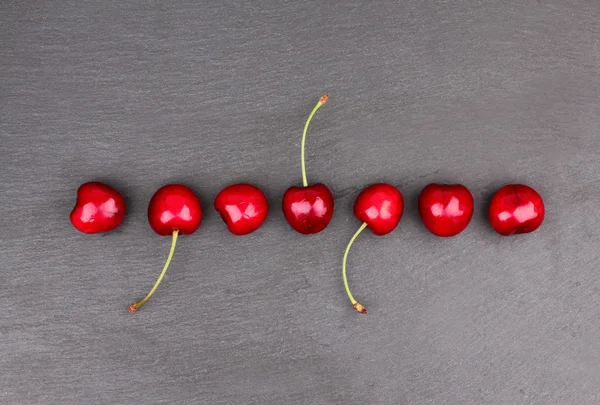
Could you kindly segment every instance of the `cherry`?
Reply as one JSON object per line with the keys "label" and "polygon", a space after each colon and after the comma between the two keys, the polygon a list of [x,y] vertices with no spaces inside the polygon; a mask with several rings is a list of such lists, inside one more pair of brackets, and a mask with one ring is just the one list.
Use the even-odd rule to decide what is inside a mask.
{"label": "cherry", "polygon": [[110,231],[118,227],[122,222],[126,211],[125,202],[122,196],[119,192],[107,185],[99,182],[88,182],[81,185],[77,191],[77,198],[75,206],[71,212],[70,216],[70,220],[73,226],[81,232],[88,234],[102,233]]}
{"label": "cherry", "polygon": [[333,214],[334,206],[333,196],[328,187],[323,184],[319,183],[309,186],[306,175],[305,160],[305,143],[307,130],[311,120],[318,109],[328,101],[328,95],[323,95],[313,109],[308,118],[304,127],[301,144],[301,164],[303,183],[303,187],[297,187],[293,186],[287,189],[283,197],[282,206],[284,215],[286,220],[293,229],[302,234],[315,234],[325,229],[330,222]]}
{"label": "cherry", "polygon": [[236,184],[225,188],[216,197],[214,203],[215,208],[227,226],[228,230],[235,235],[245,235],[255,231],[263,224],[267,216],[268,210],[268,204],[267,199],[262,191],[258,188],[249,184]]}
{"label": "cherry", "polygon": [[545,209],[543,200],[539,193],[529,186],[521,184],[510,184],[502,187],[493,196],[489,209],[489,218],[492,228],[501,235],[508,236],[533,232],[542,224],[545,214]]}
{"label": "cherry", "polygon": [[286,219],[293,229],[302,234],[315,234],[325,229],[328,225],[332,217],[334,202],[332,192],[323,184],[319,183],[305,187],[291,187],[285,192],[283,200],[283,210]]}
{"label": "cherry", "polygon": [[202,210],[200,202],[198,198],[191,189],[185,186],[177,184],[169,184],[158,189],[151,199],[148,209],[148,218],[150,226],[157,234],[162,236],[171,235],[172,239],[170,251],[163,269],[154,285],[145,298],[138,302],[132,303],[129,307],[129,312],[135,312],[148,301],[158,287],[164,276],[172,259],[175,248],[178,235],[184,235],[194,233],[200,225],[202,218]]}
{"label": "cherry", "polygon": [[343,259],[342,272],[343,280],[346,292],[354,308],[360,313],[367,314],[366,308],[355,300],[350,290],[347,279],[346,272],[346,264],[349,251],[353,243],[360,233],[368,226],[374,234],[379,236],[387,234],[391,232],[396,228],[400,221],[404,210],[404,200],[400,191],[396,188],[388,184],[378,183],[369,186],[362,191],[357,198],[354,205],[354,215],[363,223],[350,240],[346,248]]}
{"label": "cherry", "polygon": [[473,197],[468,188],[460,184],[437,184],[433,183],[426,186],[420,194],[418,203],[419,213],[423,223],[428,230],[437,236],[446,237],[455,236],[464,230],[468,225],[473,215],[474,205]]}

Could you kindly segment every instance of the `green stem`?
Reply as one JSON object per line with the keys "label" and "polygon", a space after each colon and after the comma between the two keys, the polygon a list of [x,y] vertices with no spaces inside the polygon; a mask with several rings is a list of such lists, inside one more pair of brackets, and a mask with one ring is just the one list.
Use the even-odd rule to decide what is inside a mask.
{"label": "green stem", "polygon": [[156,290],[160,284],[168,268],[174,253],[179,232],[179,230],[174,230],[172,234],[172,241],[170,251],[163,269],[154,285],[150,291],[145,298],[140,301],[136,303],[132,303],[129,308],[129,312],[135,312],[143,305],[147,302]]}
{"label": "green stem", "polygon": [[343,280],[346,292],[353,306],[357,311],[362,313],[367,314],[365,307],[356,301],[351,292],[348,284],[346,272],[346,264],[349,251],[353,243],[360,233],[367,227],[367,223],[363,223],[359,229],[355,233],[350,240],[346,248],[343,259],[342,272]]}
{"label": "green stem", "polygon": [[304,187],[308,187],[307,175],[306,177],[305,158],[305,146],[306,134],[310,123],[313,117],[316,112],[322,105],[326,103],[328,99],[328,95],[324,94],[326,95],[321,96],[319,102],[315,106],[309,116],[305,124],[302,137],[301,146],[301,162],[303,183]]}

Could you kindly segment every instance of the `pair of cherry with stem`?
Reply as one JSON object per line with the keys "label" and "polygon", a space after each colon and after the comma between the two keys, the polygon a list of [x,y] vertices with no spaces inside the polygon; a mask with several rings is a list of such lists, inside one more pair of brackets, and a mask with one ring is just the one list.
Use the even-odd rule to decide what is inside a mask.
{"label": "pair of cherry with stem", "polygon": [[[130,305],[129,312],[135,312],[148,301],[160,284],[168,268],[174,252],[178,235],[193,233],[199,227],[202,213],[200,202],[191,190],[181,185],[168,185],[158,190],[150,201],[148,216],[152,229],[160,235],[172,234],[172,244],[167,260],[156,282],[145,298]],[[311,120],[318,109],[327,102],[329,96],[323,95],[310,114],[304,127],[301,144],[301,159],[303,187],[291,187],[285,192],[282,203],[282,208],[287,221],[293,229],[302,234],[315,234],[325,229],[331,220],[333,213],[333,196],[330,190],[323,184],[308,185],[306,174],[304,153],[307,131]],[[266,219],[268,211],[268,202],[263,192],[255,186],[248,184],[236,184],[223,189],[215,199],[214,206],[225,222],[230,232],[236,235],[246,235],[258,229]]]}
{"label": "pair of cherry with stem", "polygon": [[[129,312],[135,312],[148,301],[160,284],[170,264],[179,235],[191,234],[197,230],[201,223],[202,211],[199,199],[192,190],[182,185],[172,184],[163,187],[154,194],[148,208],[148,219],[152,228],[158,235],[172,235],[171,248],[165,264],[155,284],[145,298],[130,305]],[[311,112],[303,129],[301,148],[301,162],[303,187],[291,187],[285,192],[282,203],[283,213],[290,226],[299,233],[306,235],[319,233],[327,227],[333,215],[334,201],[331,191],[323,184],[308,185],[305,163],[305,144],[308,127],[316,111],[327,102],[329,96],[323,95]],[[347,245],[342,262],[342,277],[347,294],[354,308],[361,313],[367,314],[366,308],[353,297],[347,281],[346,264],[350,248],[360,233],[368,227],[377,235],[384,235],[393,231],[400,221],[404,210],[404,201],[401,192],[392,185],[380,183],[371,185],[360,193],[354,204],[354,214],[362,223]],[[451,185],[431,184],[423,189],[419,198],[419,213],[427,229],[438,236],[447,237],[456,235],[465,229],[473,214],[473,197],[465,186],[458,184]],[[489,216],[493,228],[502,235],[508,235],[531,232],[540,226],[544,216],[543,201],[536,191],[525,185],[515,184],[506,186],[497,191],[490,205]],[[86,183],[79,188],[77,203],[71,214],[71,221],[76,228],[85,233],[107,232],[117,227],[122,221],[125,211],[125,204],[121,195],[115,190],[101,183]],[[251,184],[235,184],[224,189],[216,197],[214,206],[225,222],[230,232],[237,235],[245,235],[259,228],[265,220],[268,212],[267,200],[261,190]]]}
{"label": "pair of cherry with stem", "polygon": [[[148,301],[158,287],[168,268],[175,249],[178,234],[193,233],[199,227],[201,218],[201,208],[199,200],[191,190],[182,185],[168,185],[157,191],[150,202],[148,216],[152,229],[160,235],[172,234],[172,244],[167,260],[156,282],[145,298],[130,305],[129,312],[135,312]],[[293,229],[302,234],[315,234],[325,229],[331,220],[333,213],[333,196],[330,190],[323,184],[308,185],[306,174],[304,153],[307,129],[315,113],[328,99],[328,95],[323,95],[310,114],[304,127],[301,144],[301,159],[303,187],[291,187],[285,192],[282,203],[282,208],[287,221]],[[223,189],[215,199],[214,206],[226,224],[230,232],[236,235],[246,235],[258,229],[266,219],[268,211],[268,202],[263,192],[255,186],[248,184],[236,184]]]}

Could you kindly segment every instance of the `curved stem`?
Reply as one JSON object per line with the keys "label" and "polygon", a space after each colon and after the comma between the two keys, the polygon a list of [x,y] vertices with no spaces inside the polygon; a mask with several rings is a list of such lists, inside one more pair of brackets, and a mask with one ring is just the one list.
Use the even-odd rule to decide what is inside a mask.
{"label": "curved stem", "polygon": [[172,241],[170,251],[165,264],[162,271],[154,285],[148,294],[140,301],[136,303],[132,303],[129,307],[129,312],[135,312],[143,305],[147,302],[156,290],[160,284],[168,268],[174,253],[179,232],[179,230],[174,230],[172,234]]}
{"label": "curved stem", "polygon": [[346,292],[353,306],[357,311],[366,315],[367,313],[365,307],[356,301],[351,292],[348,283],[346,273],[346,264],[349,251],[353,243],[360,233],[367,227],[367,223],[363,223],[359,229],[355,233],[350,240],[346,248],[343,259],[342,272],[343,279]]}
{"label": "curved stem", "polygon": [[306,175],[305,160],[305,143],[306,135],[309,124],[317,110],[328,101],[329,96],[325,93],[320,99],[313,109],[308,118],[305,124],[302,137],[301,146],[301,162],[303,183],[304,187],[308,187],[308,183]]}

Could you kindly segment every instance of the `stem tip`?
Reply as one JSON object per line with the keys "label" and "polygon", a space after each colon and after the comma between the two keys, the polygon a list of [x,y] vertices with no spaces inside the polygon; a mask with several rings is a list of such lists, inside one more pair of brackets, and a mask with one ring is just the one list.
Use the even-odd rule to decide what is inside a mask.
{"label": "stem tip", "polygon": [[329,97],[327,94],[323,94],[325,95],[322,95],[319,101],[321,105],[325,104],[328,101]]}
{"label": "stem tip", "polygon": [[361,304],[357,302],[354,305],[353,303],[353,307],[360,313],[367,315],[367,311],[365,307]]}
{"label": "stem tip", "polygon": [[136,303],[132,303],[129,307],[129,312],[132,313],[136,313],[139,308],[134,304]]}

